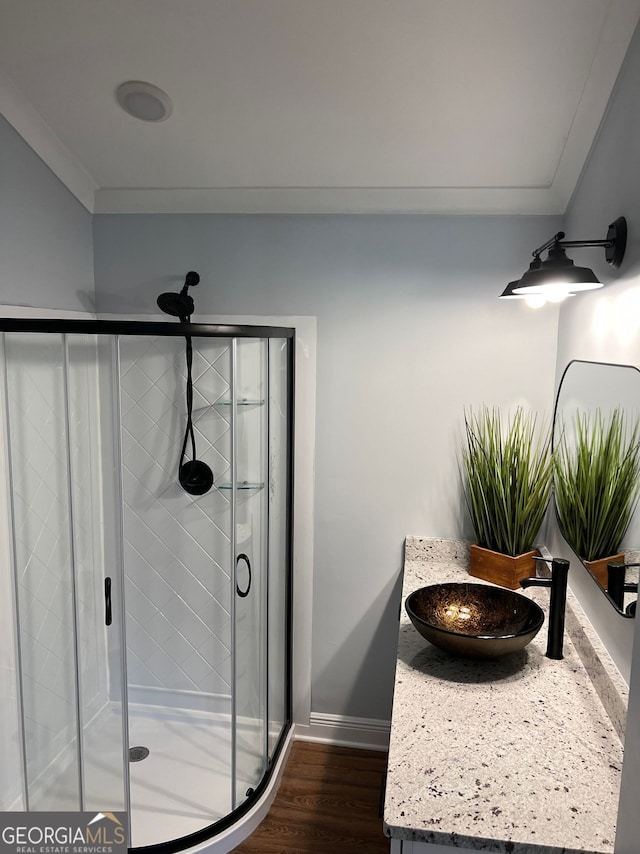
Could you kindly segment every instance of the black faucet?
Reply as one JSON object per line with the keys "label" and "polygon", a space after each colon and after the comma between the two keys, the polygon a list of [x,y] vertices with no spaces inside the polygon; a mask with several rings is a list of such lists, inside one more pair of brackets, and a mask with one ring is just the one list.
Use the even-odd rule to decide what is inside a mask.
{"label": "black faucet", "polygon": [[[626,582],[626,569],[632,567],[640,567],[639,563],[622,563],[612,562],[607,564],[607,574],[608,578],[607,587],[607,593],[612,601],[620,611],[624,611],[624,594],[627,592],[638,592],[638,584],[634,583]],[[635,606],[632,602],[626,611],[630,615],[635,615]]]}
{"label": "black faucet", "polygon": [[[524,588],[531,586],[542,586],[551,587],[549,614],[548,640],[546,654],[550,659],[563,659],[563,646],[566,602],[568,574],[570,564],[568,560],[560,558],[552,558],[551,563],[552,569],[550,578],[533,577],[521,579],[519,583]],[[535,560],[549,562],[548,558],[536,557]]]}

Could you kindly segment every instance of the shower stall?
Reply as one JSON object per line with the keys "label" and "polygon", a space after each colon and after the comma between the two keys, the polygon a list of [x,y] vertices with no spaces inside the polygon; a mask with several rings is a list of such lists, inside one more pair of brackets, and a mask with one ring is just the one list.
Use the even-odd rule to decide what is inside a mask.
{"label": "shower stall", "polygon": [[[291,541],[294,329],[164,322],[0,319],[2,374],[0,430],[7,507],[0,520],[4,542],[3,633],[10,632],[14,661],[2,660],[2,716],[16,725],[5,746],[0,777],[0,810],[127,811],[131,847],[170,852],[201,844],[229,826],[250,809],[266,786],[291,722]],[[187,418],[185,340],[192,344],[191,423],[199,457],[213,473],[213,485],[202,494],[190,494],[179,481],[178,468]]]}

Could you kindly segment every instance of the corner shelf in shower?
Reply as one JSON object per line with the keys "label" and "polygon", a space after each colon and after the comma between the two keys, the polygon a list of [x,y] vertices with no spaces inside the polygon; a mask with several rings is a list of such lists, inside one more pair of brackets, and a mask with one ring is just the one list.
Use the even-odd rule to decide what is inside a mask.
{"label": "corner shelf in shower", "polygon": [[[205,406],[194,409],[193,414],[196,418],[201,416],[206,412],[216,408],[230,408],[233,404],[232,400],[228,399],[219,400]],[[236,403],[237,407],[263,406],[265,402],[264,399],[248,399],[237,400]]]}
{"label": "corner shelf in shower", "polygon": [[[236,484],[236,489],[241,490],[259,490],[264,488],[264,482],[253,482],[243,481]],[[233,488],[233,484],[229,482],[217,484],[217,488],[223,490],[230,490]]]}
{"label": "corner shelf in shower", "polygon": [[[251,399],[243,398],[236,401],[236,406],[260,406],[264,405],[264,399]],[[215,406],[228,407],[233,405],[233,401],[230,399],[221,399],[212,404]]]}

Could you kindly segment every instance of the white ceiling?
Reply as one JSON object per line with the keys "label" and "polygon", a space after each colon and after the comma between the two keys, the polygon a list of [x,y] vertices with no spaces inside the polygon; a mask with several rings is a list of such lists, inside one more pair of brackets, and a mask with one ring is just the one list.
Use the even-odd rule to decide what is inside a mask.
{"label": "white ceiling", "polygon": [[[640,13],[640,0],[0,0],[0,110],[85,204],[96,211],[365,212],[396,211],[522,213],[563,213],[580,174]],[[122,81],[146,80],[164,89],[173,100],[173,115],[156,125],[135,120],[120,110],[113,92]]]}

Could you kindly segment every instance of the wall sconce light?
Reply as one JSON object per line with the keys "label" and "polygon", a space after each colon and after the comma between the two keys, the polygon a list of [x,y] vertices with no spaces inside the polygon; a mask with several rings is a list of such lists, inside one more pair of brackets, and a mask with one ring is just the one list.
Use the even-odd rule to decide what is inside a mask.
{"label": "wall sconce light", "polygon": [[[596,289],[604,286],[590,268],[575,266],[565,253],[565,247],[604,247],[606,262],[618,269],[624,257],[627,239],[627,226],[625,217],[619,217],[609,225],[606,238],[601,240],[564,241],[565,233],[561,231],[532,253],[533,259],[528,270],[520,279],[509,283],[499,298],[524,298],[531,307],[538,307],[547,302],[558,302],[581,291]],[[544,262],[540,257],[547,249],[548,255]]]}

